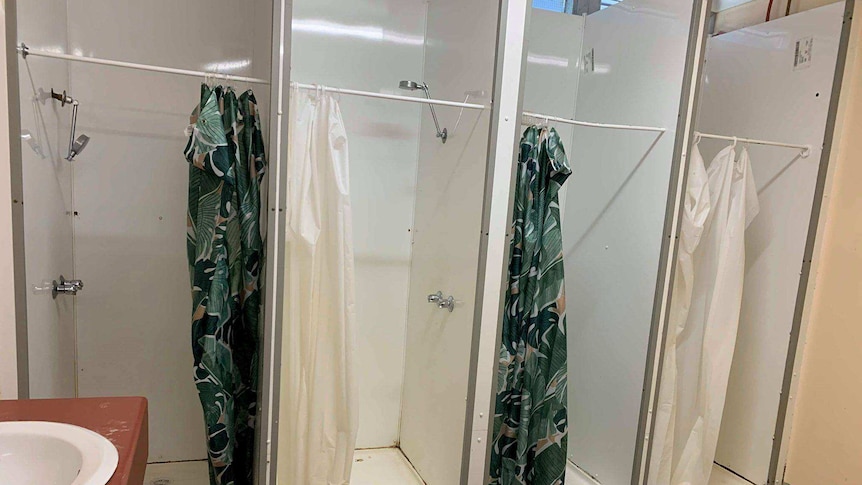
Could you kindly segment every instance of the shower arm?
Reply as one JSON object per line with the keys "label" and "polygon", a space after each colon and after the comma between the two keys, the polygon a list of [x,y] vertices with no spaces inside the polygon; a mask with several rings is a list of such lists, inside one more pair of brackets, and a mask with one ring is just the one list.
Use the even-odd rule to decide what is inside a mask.
{"label": "shower arm", "polygon": [[70,135],[67,155],[64,159],[71,162],[74,158],[76,154],[74,150],[74,144],[76,131],[77,117],[79,102],[70,96],[68,96],[65,90],[61,93],[57,93],[52,88],[51,93],[51,97],[61,103],[61,107],[71,103],[72,109]]}
{"label": "shower arm", "polygon": [[74,158],[76,154],[74,150],[74,145],[76,130],[78,108],[79,104],[77,100],[72,100],[72,113],[70,134],[68,150],[68,154],[65,159],[71,162]]}
{"label": "shower arm", "polygon": [[[446,128],[441,129],[436,113],[435,109],[433,104],[428,104],[430,109],[437,133],[437,137],[441,139],[442,143],[446,143],[448,136],[448,132]],[[420,86],[424,93],[427,99],[432,99],[427,84],[423,83]]]}

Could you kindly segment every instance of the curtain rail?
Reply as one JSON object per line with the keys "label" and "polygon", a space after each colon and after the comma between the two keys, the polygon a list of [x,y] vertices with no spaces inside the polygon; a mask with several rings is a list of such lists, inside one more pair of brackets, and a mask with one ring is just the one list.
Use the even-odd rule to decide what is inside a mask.
{"label": "curtain rail", "polygon": [[33,56],[51,58],[71,61],[133,69],[147,71],[158,72],[189,76],[202,78],[209,77],[226,80],[269,85],[269,81],[265,79],[208,72],[174,68],[112,60],[81,56],[31,49],[23,43],[16,48],[25,59],[29,56]]}
{"label": "curtain rail", "polygon": [[528,112],[524,112],[523,115],[526,118],[531,118],[540,120],[551,121],[580,126],[599,128],[614,129],[637,131],[641,131],[658,132],[663,133],[667,131],[666,128],[646,126],[619,124],[614,124],[591,122],[582,121]]}
{"label": "curtain rail", "polygon": [[[265,79],[175,68],[73,55],[32,49],[22,43],[17,49],[23,57],[33,56],[49,58],[147,71],[189,76],[202,78],[211,77],[219,79],[258,84],[269,85],[269,81]],[[471,103],[422,98],[316,85],[301,83],[290,83],[296,88],[309,90],[322,89],[331,92],[343,94],[373,98],[433,105],[446,106],[480,110],[485,109],[485,105]],[[525,112],[523,116],[539,119],[589,127],[627,130],[638,131],[665,132],[666,128],[633,125],[587,122],[533,113]],[[789,146],[799,148],[804,151],[805,147],[794,145],[783,144],[779,146]],[[756,141],[745,141],[750,143],[773,144]],[[718,137],[712,135],[702,137]],[[748,139],[738,139],[742,141]]]}
{"label": "curtain rail", "polygon": [[[203,78],[210,77],[218,79],[258,84],[269,85],[269,81],[265,79],[175,68],[104,59],[59,53],[48,51],[31,49],[23,43],[17,49],[23,57],[34,56],[125,68]],[[374,98],[434,105],[457,107],[469,109],[485,109],[486,105],[414,97],[348,89],[299,83],[291,83],[291,85],[301,89],[312,90],[322,88],[329,92]]]}
{"label": "curtain rail", "polygon": [[730,141],[737,143],[757,144],[760,145],[791,148],[800,150],[802,158],[807,158],[810,154],[812,149],[811,145],[795,144],[756,139],[731,136],[705,133],[695,132],[695,139],[703,138]]}
{"label": "curtain rail", "polygon": [[462,102],[458,102],[435,99],[431,99],[389,94],[333,87],[311,84],[292,82],[290,86],[308,90],[315,90],[319,88],[329,92],[365,97],[391,100],[434,105],[455,107],[481,110],[486,108],[486,105]]}

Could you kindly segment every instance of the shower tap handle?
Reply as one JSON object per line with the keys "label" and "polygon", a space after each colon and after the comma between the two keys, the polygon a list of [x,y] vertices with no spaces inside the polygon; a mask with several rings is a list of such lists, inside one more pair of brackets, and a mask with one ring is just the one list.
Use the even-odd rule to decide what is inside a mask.
{"label": "shower tap handle", "polygon": [[427,300],[430,303],[435,303],[439,309],[448,309],[450,313],[454,310],[455,304],[455,300],[453,296],[449,296],[444,298],[442,291],[438,291],[438,292],[428,295]]}
{"label": "shower tap handle", "polygon": [[454,311],[455,305],[455,300],[453,296],[450,296],[446,298],[439,301],[437,305],[439,309],[447,309],[450,313]]}
{"label": "shower tap handle", "polygon": [[65,294],[76,295],[78,291],[82,290],[84,285],[82,281],[78,279],[76,280],[67,280],[61,275],[59,278],[59,283],[56,279],[52,283],[52,296],[55,300],[58,294]]}

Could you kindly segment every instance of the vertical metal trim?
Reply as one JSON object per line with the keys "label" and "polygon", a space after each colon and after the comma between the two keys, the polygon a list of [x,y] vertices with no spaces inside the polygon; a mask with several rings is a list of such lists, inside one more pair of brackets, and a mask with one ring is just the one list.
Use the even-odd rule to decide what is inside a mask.
{"label": "vertical metal trim", "polygon": [[7,114],[9,123],[9,146],[12,207],[12,222],[14,273],[12,279],[14,287],[17,363],[18,393],[19,400],[29,398],[29,362],[27,317],[25,240],[24,225],[21,126],[20,97],[17,43],[17,9],[16,0],[5,0],[6,60],[7,91],[9,110]]}
{"label": "vertical metal trim", "polygon": [[830,159],[834,146],[835,130],[851,32],[855,0],[846,0],[843,23],[830,102],[825,129],[824,139],[804,253],[800,271],[800,277],[791,331],[773,440],[773,445],[767,480],[767,485],[780,484],[783,479],[784,463],[786,456],[785,431],[788,431],[789,402],[795,381],[794,375],[797,358],[802,350],[799,346],[801,339],[801,332],[806,314],[806,300],[810,282],[811,271],[817,245],[817,237],[820,227],[823,199],[830,170]]}
{"label": "vertical metal trim", "polygon": [[663,233],[654,300],[652,320],[648,346],[640,413],[631,478],[632,485],[645,484],[649,475],[649,465],[652,449],[650,438],[655,429],[655,412],[664,355],[664,342],[667,330],[668,312],[675,273],[675,264],[678,250],[679,224],[683,208],[682,200],[684,196],[687,179],[688,156],[694,134],[702,74],[702,67],[707,38],[707,18],[711,8],[711,0],[694,0],[690,24],[688,47],[679,107]]}
{"label": "vertical metal trim", "polygon": [[266,289],[264,304],[261,375],[259,400],[260,406],[257,443],[255,484],[273,485],[277,483],[282,338],[284,269],[283,269],[285,213],[286,159],[288,135],[287,115],[289,104],[285,87],[289,85],[290,47],[292,8],[292,0],[273,0],[273,12],[270,87],[270,123],[267,207]]}
{"label": "vertical metal trim", "polygon": [[[487,483],[490,460],[489,446],[493,429],[495,366],[496,350],[500,347],[501,327],[508,256],[509,228],[513,205],[513,190],[515,167],[513,162],[517,149],[523,98],[523,83],[526,67],[526,30],[530,20],[531,4],[528,0],[501,0],[498,18],[498,37],[495,55],[495,67],[487,157],[479,261],[470,363],[466,417],[462,455],[461,485],[480,485],[476,478],[477,466],[481,466],[481,483]],[[502,216],[500,204],[505,198],[505,216]],[[472,450],[474,440],[481,452],[474,454]],[[481,427],[474,426],[478,419],[483,419]],[[483,383],[478,382],[480,374],[487,380]],[[493,331],[493,345],[489,336],[488,331]]]}

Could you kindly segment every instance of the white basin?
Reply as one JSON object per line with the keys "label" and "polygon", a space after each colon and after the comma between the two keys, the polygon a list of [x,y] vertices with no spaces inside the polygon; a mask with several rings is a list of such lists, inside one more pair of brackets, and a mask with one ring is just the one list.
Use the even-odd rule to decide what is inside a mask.
{"label": "white basin", "polygon": [[105,485],[115,472],[118,462],[118,452],[110,441],[97,433],[74,425],[49,422],[21,421],[19,422],[0,422],[0,485]]}

